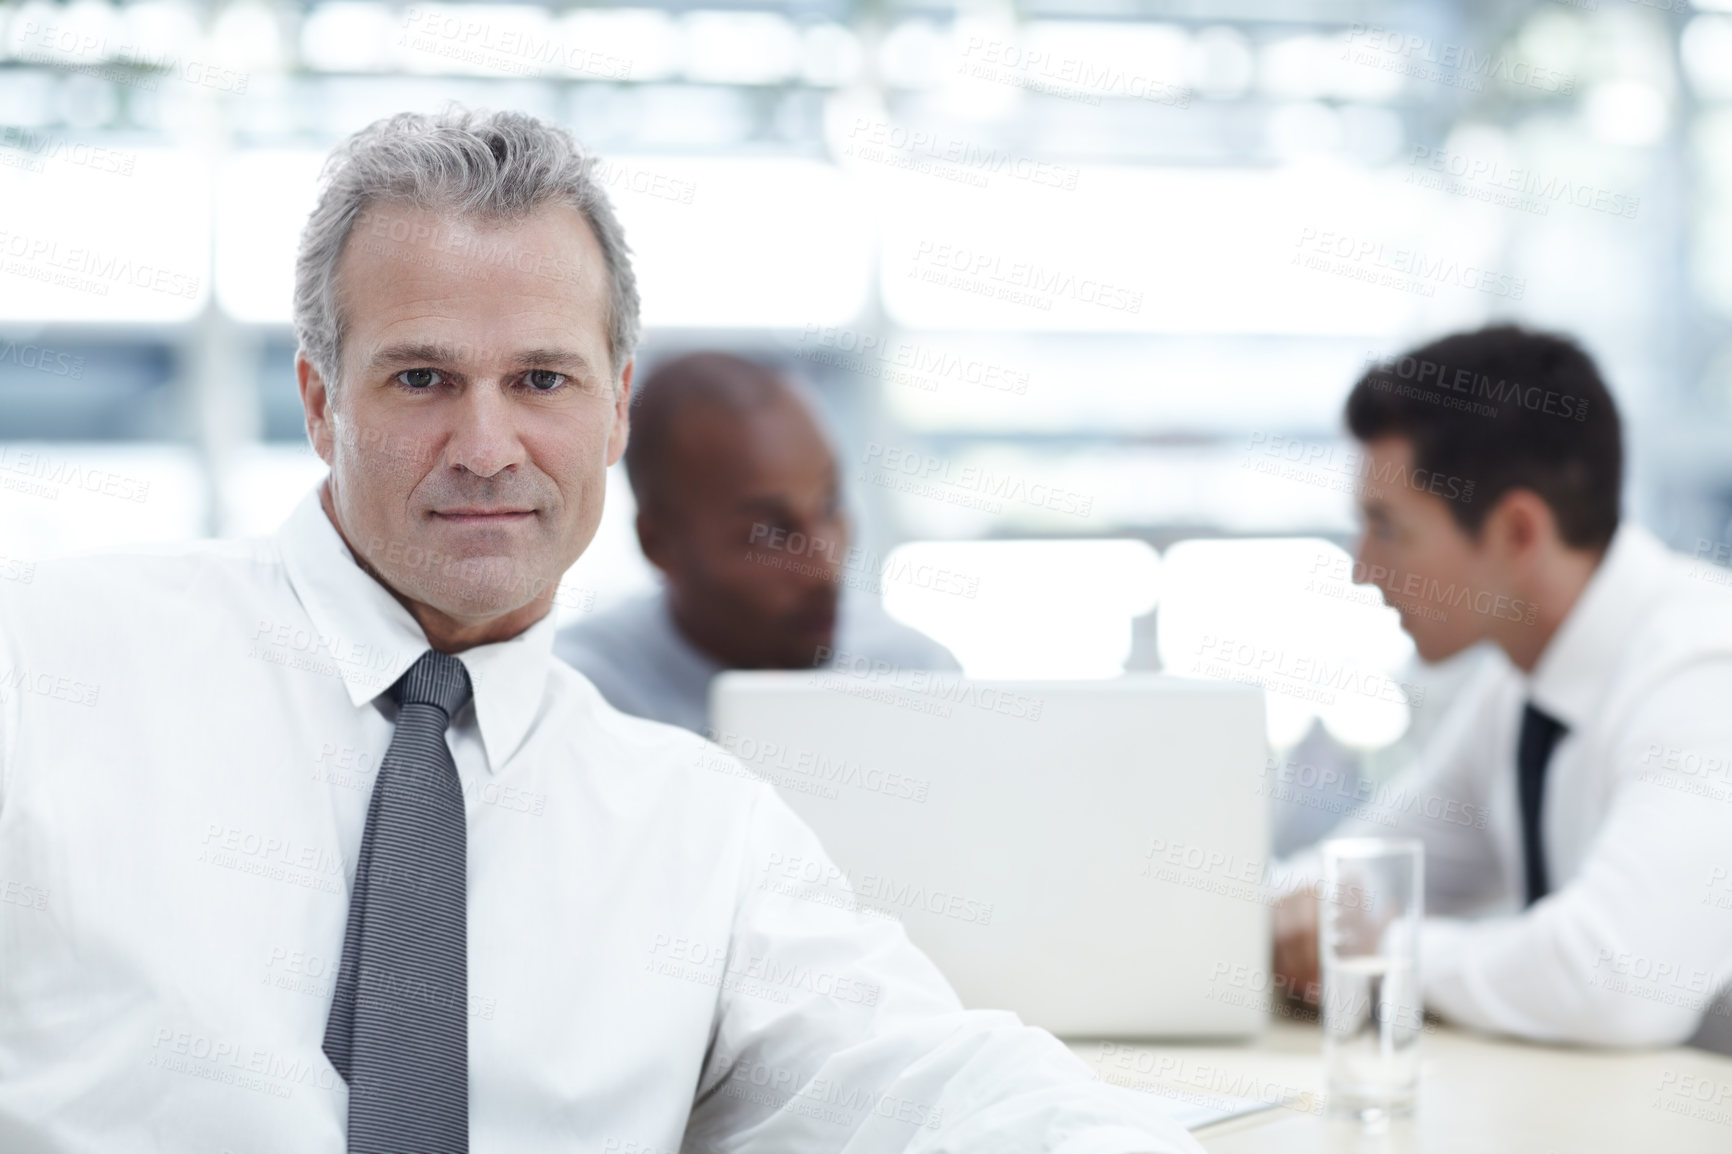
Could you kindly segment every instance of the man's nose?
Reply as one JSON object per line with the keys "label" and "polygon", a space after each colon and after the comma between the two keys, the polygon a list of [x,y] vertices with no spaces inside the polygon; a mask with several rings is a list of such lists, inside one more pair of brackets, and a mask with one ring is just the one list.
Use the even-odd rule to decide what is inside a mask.
{"label": "man's nose", "polygon": [[481,477],[489,477],[523,462],[525,453],[517,425],[518,411],[501,387],[493,383],[479,384],[464,391],[451,413],[453,424],[447,444],[445,463],[449,466],[459,466]]}

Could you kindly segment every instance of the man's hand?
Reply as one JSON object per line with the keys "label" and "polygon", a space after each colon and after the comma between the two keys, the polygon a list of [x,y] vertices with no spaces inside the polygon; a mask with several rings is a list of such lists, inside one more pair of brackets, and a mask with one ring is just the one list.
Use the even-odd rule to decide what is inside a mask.
{"label": "man's hand", "polygon": [[1317,1007],[1321,1001],[1318,947],[1319,901],[1314,889],[1308,887],[1282,898],[1275,906],[1273,924],[1274,945],[1272,966],[1276,983],[1289,999]]}

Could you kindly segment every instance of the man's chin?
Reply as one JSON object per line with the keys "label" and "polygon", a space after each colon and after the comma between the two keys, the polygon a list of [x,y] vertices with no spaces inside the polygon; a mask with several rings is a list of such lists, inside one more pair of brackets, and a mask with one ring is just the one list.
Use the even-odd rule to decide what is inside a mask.
{"label": "man's chin", "polygon": [[481,619],[501,616],[528,606],[554,582],[529,578],[511,558],[468,558],[446,572],[406,574],[403,583],[393,583],[400,594],[452,618],[461,619]]}
{"label": "man's chin", "polygon": [[1418,657],[1427,664],[1436,664],[1446,661],[1471,647],[1477,639],[1472,637],[1462,638],[1442,638],[1437,636],[1417,634],[1412,630],[1407,628],[1404,621],[1404,628],[1414,642]]}

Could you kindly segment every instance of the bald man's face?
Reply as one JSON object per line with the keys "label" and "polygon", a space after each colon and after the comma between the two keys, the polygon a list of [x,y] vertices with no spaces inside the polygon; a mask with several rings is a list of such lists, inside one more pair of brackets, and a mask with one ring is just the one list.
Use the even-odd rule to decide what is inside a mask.
{"label": "bald man's face", "polygon": [[646,554],[667,576],[674,617],[689,640],[732,668],[799,668],[812,666],[820,648],[832,645],[848,529],[842,512],[836,460],[811,413],[791,392],[745,413],[700,403],[677,416],[668,447],[662,507],[640,511],[639,530]]}

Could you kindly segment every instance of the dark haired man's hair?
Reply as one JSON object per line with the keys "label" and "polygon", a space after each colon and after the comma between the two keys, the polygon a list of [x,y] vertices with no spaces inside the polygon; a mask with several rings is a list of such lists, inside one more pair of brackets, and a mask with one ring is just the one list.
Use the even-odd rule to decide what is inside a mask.
{"label": "dark haired man's hair", "polygon": [[1455,522],[1476,538],[1488,514],[1507,491],[1520,488],[1537,493],[1551,510],[1563,540],[1574,549],[1604,550],[1618,525],[1623,461],[1620,421],[1613,400],[1592,359],[1570,338],[1504,325],[1447,336],[1372,366],[1356,383],[1345,405],[1348,428],[1361,443],[1396,436],[1411,442],[1414,469],[1473,483],[1473,499],[1447,501]]}

